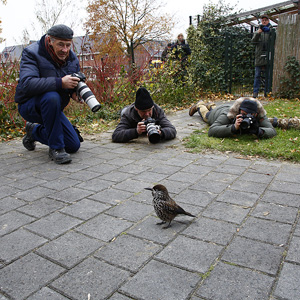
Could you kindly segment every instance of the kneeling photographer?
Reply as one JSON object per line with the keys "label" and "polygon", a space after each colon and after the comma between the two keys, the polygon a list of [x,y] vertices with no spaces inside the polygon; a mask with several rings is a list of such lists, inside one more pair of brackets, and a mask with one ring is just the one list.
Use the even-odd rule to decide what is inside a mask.
{"label": "kneeling photographer", "polygon": [[158,105],[154,103],[147,89],[141,86],[136,93],[136,99],[134,103],[124,108],[121,113],[121,119],[114,132],[113,133],[112,138],[113,142],[127,142],[133,139],[135,139],[142,135],[147,135],[150,143],[157,143],[163,140],[168,140],[176,138],[176,129],[167,118],[163,110]]}
{"label": "kneeling photographer", "polygon": [[203,101],[199,101],[190,108],[189,115],[193,116],[195,112],[198,112],[202,120],[208,123],[210,126],[208,133],[209,136],[222,138],[227,137],[235,136],[243,134],[252,134],[259,138],[271,138],[277,135],[276,131],[270,121],[266,116],[266,112],[261,103],[257,99],[251,98],[243,97],[238,99],[232,104],[229,103],[223,104],[217,107],[214,103],[206,103]]}
{"label": "kneeling photographer", "polygon": [[[80,70],[78,58],[75,53],[71,50],[73,35],[73,30],[65,25],[53,25],[48,31],[39,41],[31,44],[23,50],[20,66],[20,76],[15,95],[15,101],[18,105],[19,112],[26,121],[26,134],[23,139],[23,144],[26,149],[30,151],[34,150],[36,146],[36,141],[49,146],[49,156],[55,163],[62,164],[71,163],[70,153],[78,151],[82,139],[78,131],[72,125],[65,115],[63,111],[70,101],[71,98],[79,102],[78,95],[95,111],[101,107],[84,83],[84,78],[72,75],[78,75]],[[84,88],[80,91],[78,87]]]}

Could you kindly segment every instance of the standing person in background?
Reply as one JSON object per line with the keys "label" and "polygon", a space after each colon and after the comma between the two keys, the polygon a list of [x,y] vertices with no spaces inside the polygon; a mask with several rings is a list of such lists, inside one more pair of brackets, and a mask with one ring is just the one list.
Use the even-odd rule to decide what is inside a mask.
{"label": "standing person in background", "polygon": [[253,92],[253,97],[256,98],[258,97],[261,81],[262,74],[263,72],[266,78],[265,87],[265,95],[266,95],[270,83],[269,80],[269,76],[266,76],[267,74],[269,48],[271,29],[272,27],[269,21],[269,17],[264,14],[261,18],[261,24],[258,30],[253,34],[252,42],[255,46],[255,74]]}

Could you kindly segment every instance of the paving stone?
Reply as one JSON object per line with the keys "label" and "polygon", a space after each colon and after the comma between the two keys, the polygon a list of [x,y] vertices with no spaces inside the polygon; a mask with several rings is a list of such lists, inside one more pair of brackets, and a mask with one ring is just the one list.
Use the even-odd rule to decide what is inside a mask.
{"label": "paving stone", "polygon": [[246,172],[240,176],[239,179],[243,181],[249,181],[259,183],[270,183],[273,179],[273,175],[269,174],[262,174],[254,172]]}
{"label": "paving stone", "polygon": [[294,236],[292,239],[288,252],[286,259],[286,260],[298,263],[300,264],[300,251],[299,253],[300,245],[300,237]]}
{"label": "paving stone", "polygon": [[229,166],[239,167],[239,166],[244,168],[245,169],[251,166],[252,165],[252,161],[247,159],[247,158],[240,156],[242,157],[230,157],[226,160],[224,161],[223,168],[225,167],[225,169]]}
{"label": "paving stone", "polygon": [[272,204],[270,203],[260,202],[251,214],[253,216],[266,219],[279,221],[282,222],[294,224],[298,211],[297,208],[290,207],[286,207],[281,205]]}
{"label": "paving stone", "polygon": [[133,235],[139,237],[162,244],[166,244],[172,240],[176,234],[182,230],[186,227],[186,224],[181,224],[183,223],[176,222],[176,219],[172,222],[171,227],[167,229],[162,229],[162,225],[156,225],[156,223],[160,221],[158,218],[150,216],[150,217],[145,219],[145,220],[138,224],[133,228],[128,231],[128,233]]}
{"label": "paving stone", "polygon": [[77,202],[62,209],[61,212],[65,213],[78,218],[82,219],[87,220],[95,216],[108,209],[110,206],[99,202],[87,199],[84,199]]}
{"label": "paving stone", "polygon": [[113,170],[118,169],[119,166],[115,165],[112,165],[107,163],[103,163],[99,165],[95,165],[88,168],[89,171],[94,173],[99,174],[99,177],[102,174],[104,174]]}
{"label": "paving stone", "polygon": [[22,206],[26,204],[27,203],[23,201],[15,198],[13,197],[5,197],[7,198],[0,199],[0,214],[3,214],[11,210],[13,210]]}
{"label": "paving stone", "polygon": [[[109,160],[108,163],[110,164],[119,166],[119,167],[127,165],[132,164],[136,161],[135,160],[124,158],[120,158],[116,153],[115,157],[116,156],[115,158]],[[112,154],[111,151],[110,154]]]}
{"label": "paving stone", "polygon": [[209,191],[207,192],[218,194],[225,190],[230,184],[230,183],[218,181],[207,180],[205,176],[205,179],[203,179],[196,183],[190,186],[190,188],[203,191]]}
{"label": "paving stone", "polygon": [[166,299],[171,300],[186,299],[199,281],[200,277],[199,275],[173,267],[157,261],[151,261],[138,273],[121,287],[120,291],[133,298],[144,299]]}
{"label": "paving stone", "polygon": [[241,224],[249,212],[250,210],[249,208],[245,208],[241,206],[226,203],[218,202],[213,202],[209,207],[205,209],[202,215],[211,218],[213,218],[222,220],[238,224]]}
{"label": "paving stone", "polygon": [[37,220],[34,218],[26,215],[15,211],[11,211],[1,215],[0,216],[0,236],[1,236],[13,231],[18,228],[25,225]]}
{"label": "paving stone", "polygon": [[33,187],[42,185],[42,184],[46,183],[46,181],[41,179],[38,179],[34,177],[28,177],[26,178],[22,178],[24,179],[14,181],[9,184],[9,186],[13,188],[17,188],[21,190],[26,190]]}
{"label": "paving stone", "polygon": [[11,186],[3,186],[2,188],[1,186],[0,193],[0,199],[10,196],[14,195],[16,192],[20,191],[20,189],[9,187]]}
{"label": "paving stone", "polygon": [[189,188],[185,190],[174,196],[173,199],[177,202],[186,203],[203,207],[206,207],[211,201],[215,199],[217,195],[212,193],[203,191],[190,189]]}
{"label": "paving stone", "polygon": [[295,230],[294,234],[298,236],[300,236],[300,224],[298,219],[298,223],[295,229]]}
{"label": "paving stone", "polygon": [[[27,298],[27,300],[43,300],[41,299],[50,300],[67,300],[70,298],[67,298],[60,294],[55,291],[54,291],[47,287],[44,287],[38,292]],[[1,297],[0,299],[1,300]]]}
{"label": "paving stone", "polygon": [[114,184],[112,181],[102,180],[97,178],[93,178],[95,179],[92,179],[77,185],[76,187],[88,190],[95,192],[97,192],[101,191],[110,187]]}
{"label": "paving stone", "polygon": [[251,181],[239,180],[235,181],[230,187],[232,190],[243,191],[245,192],[243,193],[252,193],[260,195],[264,192],[268,184],[264,183],[259,183]]}
{"label": "paving stone", "polygon": [[300,291],[300,286],[299,282],[300,274],[300,266],[288,263],[284,263],[277,286],[273,295],[278,297],[281,299],[297,300],[299,299]]}
{"label": "paving stone", "polygon": [[150,170],[150,167],[141,166],[136,164],[131,164],[133,165],[127,165],[122,167],[118,169],[118,171],[131,174],[135,174],[135,175],[143,173],[149,173],[146,171]]}
{"label": "paving stone", "polygon": [[39,236],[29,232],[23,229],[19,229],[0,238],[0,257],[1,261],[9,262],[10,261],[24,255],[31,250],[47,242],[47,240]]}
{"label": "paving stone", "polygon": [[131,221],[135,221],[136,222],[152,212],[153,212],[153,206],[133,201],[127,200],[113,207],[106,212],[108,214],[113,216]]}
{"label": "paving stone", "polygon": [[56,200],[47,198],[42,198],[44,199],[37,200],[33,202],[19,208],[18,207],[18,211],[22,212],[35,217],[40,218],[64,207],[65,204]]}
{"label": "paving stone", "polygon": [[14,197],[24,200],[28,202],[31,202],[41,198],[46,197],[50,195],[55,192],[55,190],[46,188],[41,186],[37,186],[26,190],[21,191],[15,194],[14,193]]}
{"label": "paving stone", "polygon": [[[181,169],[182,172],[186,172],[190,173],[199,174],[203,176],[203,177],[213,170],[213,167],[205,166],[197,164],[191,164]],[[178,169],[177,171],[179,171]]]}
{"label": "paving stone", "polygon": [[236,237],[226,250],[222,258],[222,259],[232,263],[244,266],[271,274],[275,275],[279,267],[282,255],[284,248],[252,240],[247,239],[240,237]]}
{"label": "paving stone", "polygon": [[274,191],[266,191],[262,199],[263,202],[267,202],[271,203],[278,204],[285,206],[299,207],[300,203],[299,202],[299,195],[294,194],[290,194]]}
{"label": "paving stone", "polygon": [[97,177],[101,176],[101,174],[95,172],[91,172],[90,169],[85,169],[71,174],[67,177],[76,180],[87,181],[91,179],[93,179]]}
{"label": "paving stone", "polygon": [[205,180],[210,181],[216,182],[231,183],[239,176],[236,175],[219,172],[211,171],[213,172],[211,172],[205,176]]}
{"label": "paving stone", "polygon": [[211,242],[223,245],[226,245],[231,239],[234,233],[236,233],[238,226],[233,224],[222,221],[210,219],[209,218],[201,217],[194,222],[185,230],[182,233],[191,237],[194,237],[202,240]]}
{"label": "paving stone", "polygon": [[186,182],[182,182],[171,180],[165,179],[162,181],[158,183],[165,185],[165,186],[168,190],[170,195],[175,194],[177,194],[181,192],[190,186],[190,184]]}
{"label": "paving stone", "polygon": [[168,177],[168,180],[173,180],[177,181],[190,183],[194,183],[200,180],[204,175],[200,174],[191,173],[183,172],[178,172]]}
{"label": "paving stone", "polygon": [[210,265],[214,263],[223,248],[223,247],[194,239],[187,237],[179,236],[158,254],[155,256],[159,259],[176,266],[188,269],[188,270],[197,272],[206,273],[209,269]]}
{"label": "paving stone", "polygon": [[270,187],[270,190],[272,190],[287,193],[300,195],[300,183],[295,183],[280,181],[277,180],[273,181]]}
{"label": "paving stone", "polygon": [[154,184],[149,181],[141,181],[134,179],[128,179],[116,184],[114,187],[116,189],[124,190],[124,191],[136,193],[141,191],[142,190],[146,187],[154,186],[152,185]]}
{"label": "paving stone", "polygon": [[76,266],[67,273],[63,275],[52,283],[51,286],[67,295],[73,299],[88,299],[88,294],[90,294],[91,299],[105,299],[116,290],[127,279],[130,274],[128,272],[105,263],[93,258],[88,258],[88,259]]}
{"label": "paving stone", "polygon": [[[109,300],[132,300],[132,298],[130,298],[119,293],[115,293],[112,297],[109,298]],[[0,299],[1,300],[1,297]]]}
{"label": "paving stone", "polygon": [[40,219],[33,223],[24,227],[47,238],[52,239],[66,232],[81,223],[83,221],[81,221],[70,216],[65,215],[58,212],[55,212],[51,214],[41,219]]}
{"label": "paving stone", "polygon": [[133,224],[130,222],[106,215],[102,214],[86,222],[80,226],[75,229],[80,232],[95,238],[108,242],[123,232],[127,231]]}
{"label": "paving stone", "polygon": [[76,186],[80,184],[81,182],[82,181],[72,179],[70,178],[59,178],[59,179],[47,182],[48,183],[43,184],[43,188],[44,187],[55,190],[60,191],[61,191],[70,187]]}
{"label": "paving stone", "polygon": [[60,263],[68,268],[70,268],[77,264],[92,253],[104,245],[104,243],[100,241],[83,235],[73,231],[71,231],[39,248],[37,252],[46,257],[50,258],[55,261]]}
{"label": "paving stone", "polygon": [[134,193],[120,190],[112,188],[109,188],[94,194],[88,197],[91,199],[105,203],[113,205],[115,205],[131,197]]}
{"label": "paving stone", "polygon": [[129,174],[124,172],[120,172],[116,170],[110,172],[100,176],[99,178],[105,180],[116,182],[120,182],[133,176]]}
{"label": "paving stone", "polygon": [[273,244],[281,245],[285,245],[288,241],[289,236],[293,227],[289,224],[284,224],[277,222],[250,217],[245,223],[240,231],[239,230],[239,235]]}
{"label": "paving stone", "polygon": [[201,158],[195,163],[200,165],[212,167],[220,165],[229,158],[224,156],[222,157],[217,155],[213,155],[214,154],[210,155],[202,155]]}
{"label": "paving stone", "polygon": [[245,207],[252,207],[256,202],[259,198],[259,195],[252,193],[246,193],[243,191],[238,191],[230,189],[227,189],[227,190],[216,198],[217,201],[221,201],[223,202],[235,204]]}
{"label": "paving stone", "polygon": [[276,176],[276,180],[281,181],[283,181],[297,183],[299,184],[299,172],[300,174],[299,170],[291,168],[290,167],[289,171],[279,172]]}
{"label": "paving stone", "polygon": [[261,161],[259,162],[255,162],[250,166],[249,167],[249,171],[256,172],[260,174],[265,174],[276,175],[280,167],[280,166],[273,165],[269,163],[264,163]]}
{"label": "paving stone", "polygon": [[39,290],[43,286],[55,278],[65,270],[65,269],[35,254],[31,253],[1,269],[0,272],[0,285],[2,290],[14,299],[18,299],[22,300],[34,292]]}
{"label": "paving stone", "polygon": [[197,295],[206,299],[223,300],[228,299],[232,300],[251,299],[269,299],[269,294],[271,290],[274,279],[271,277],[258,272],[219,262],[211,272],[209,277],[207,277],[196,293]]}
{"label": "paving stone", "polygon": [[224,173],[236,175],[240,175],[244,173],[247,170],[245,166],[233,165],[225,164],[225,163],[217,167],[214,171],[220,173]]}
{"label": "paving stone", "polygon": [[112,242],[95,253],[94,256],[104,260],[110,263],[127,269],[133,272],[137,272],[139,268],[151,258],[155,254],[162,249],[162,246],[156,244],[145,240],[133,237],[129,235],[122,235]]}

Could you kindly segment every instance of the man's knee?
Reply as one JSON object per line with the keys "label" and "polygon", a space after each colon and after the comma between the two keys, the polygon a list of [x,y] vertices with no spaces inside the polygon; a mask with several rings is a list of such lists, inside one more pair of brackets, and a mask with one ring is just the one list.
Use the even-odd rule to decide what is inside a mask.
{"label": "man's knee", "polygon": [[48,92],[44,94],[41,98],[41,105],[53,108],[59,107],[60,109],[61,105],[61,99],[60,95],[56,92],[51,91],[53,92]]}

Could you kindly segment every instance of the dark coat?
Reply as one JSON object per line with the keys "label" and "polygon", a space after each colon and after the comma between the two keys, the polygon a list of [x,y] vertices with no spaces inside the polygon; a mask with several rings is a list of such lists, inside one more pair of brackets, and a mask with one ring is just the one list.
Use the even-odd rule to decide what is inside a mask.
{"label": "dark coat", "polygon": [[30,45],[23,50],[20,68],[20,76],[15,95],[15,102],[20,103],[24,103],[31,98],[38,95],[41,95],[47,92],[53,91],[57,91],[60,95],[62,99],[62,106],[65,107],[70,100],[71,92],[73,91],[62,88],[62,82],[61,78],[65,76],[80,71],[79,62],[74,52],[70,51],[69,56],[64,66],[60,66],[54,62],[45,47],[45,34],[40,40]]}
{"label": "dark coat", "polygon": [[[112,138],[113,142],[127,142],[133,139],[138,138],[137,128],[137,124],[142,121],[142,120],[132,103],[126,110],[122,116],[120,121],[113,133]],[[177,133],[175,128],[167,118],[163,110],[156,104],[154,104],[153,113],[152,118],[158,121],[158,123],[161,127],[162,139],[167,140],[174,139]]]}
{"label": "dark coat", "polygon": [[[239,114],[239,110],[240,104],[244,99],[243,97],[238,99],[232,104],[229,103],[220,105],[211,111],[208,117],[208,122],[210,126],[208,133],[209,136],[224,138],[225,137],[229,137],[244,133],[240,129],[237,133],[234,129],[234,125],[236,115]],[[259,101],[255,99],[250,100],[255,100],[258,104],[258,114],[257,118],[259,127],[264,131],[263,135],[259,138],[270,138],[276,136],[276,131],[269,120],[266,116],[266,112],[263,107]]]}
{"label": "dark coat", "polygon": [[[267,66],[269,46],[270,39],[270,35],[276,33],[271,30],[268,32],[263,32],[259,33],[258,31],[255,32],[252,39],[252,42],[255,46],[255,66]],[[271,24],[270,26],[267,27],[271,27]]]}

